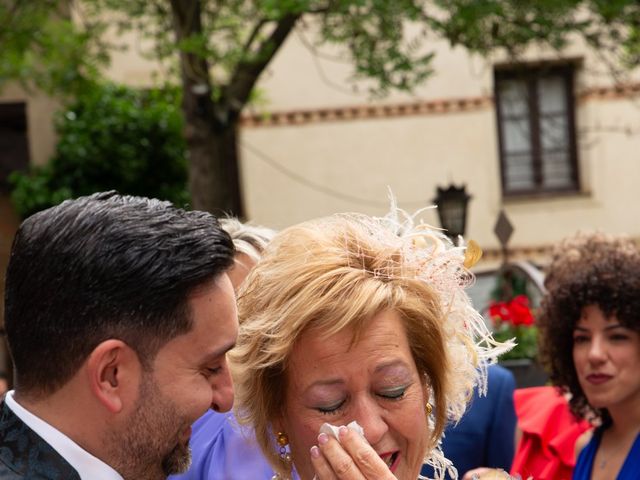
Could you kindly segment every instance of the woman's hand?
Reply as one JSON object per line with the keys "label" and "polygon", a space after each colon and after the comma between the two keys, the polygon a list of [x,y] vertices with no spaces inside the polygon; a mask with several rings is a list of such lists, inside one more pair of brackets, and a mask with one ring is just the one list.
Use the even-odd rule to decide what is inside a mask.
{"label": "woman's hand", "polygon": [[480,467],[466,472],[462,479],[463,480],[474,480],[478,479],[495,480],[500,480],[513,479],[514,477],[509,476],[509,474],[502,469],[488,468],[484,467]]}
{"label": "woman's hand", "polygon": [[318,437],[318,446],[313,446],[310,453],[312,464],[315,470],[317,480],[395,480],[395,477],[380,457],[364,438],[344,426],[340,426],[338,434],[340,441],[322,432]]}

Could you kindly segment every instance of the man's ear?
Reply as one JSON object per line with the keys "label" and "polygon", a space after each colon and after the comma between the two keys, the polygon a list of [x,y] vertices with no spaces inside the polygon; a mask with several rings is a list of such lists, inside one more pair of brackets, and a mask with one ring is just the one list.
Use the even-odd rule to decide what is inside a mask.
{"label": "man's ear", "polygon": [[123,409],[126,400],[137,392],[141,370],[141,366],[136,352],[123,341],[115,339],[109,339],[96,346],[89,356],[86,362],[86,371],[91,391],[98,401],[112,413],[118,413]]}

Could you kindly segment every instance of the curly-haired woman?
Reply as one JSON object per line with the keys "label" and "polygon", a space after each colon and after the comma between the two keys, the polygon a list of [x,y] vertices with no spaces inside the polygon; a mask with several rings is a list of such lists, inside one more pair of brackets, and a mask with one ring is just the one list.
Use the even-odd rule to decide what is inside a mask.
{"label": "curly-haired woman", "polygon": [[541,345],[541,358],[549,371],[552,382],[570,393],[570,407],[576,415],[590,419],[598,427],[579,440],[576,449],[579,453],[573,478],[581,480],[628,479],[640,478],[640,348],[640,251],[631,239],[600,234],[581,234],[562,242],[555,248],[546,279],[547,294],[543,302],[539,322]]}

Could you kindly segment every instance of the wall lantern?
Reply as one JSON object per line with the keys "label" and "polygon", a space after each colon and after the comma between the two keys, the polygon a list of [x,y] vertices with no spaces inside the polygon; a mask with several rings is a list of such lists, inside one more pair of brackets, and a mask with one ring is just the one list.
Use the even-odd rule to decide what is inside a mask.
{"label": "wall lantern", "polygon": [[467,209],[469,201],[472,197],[465,191],[466,186],[456,187],[453,183],[447,188],[437,187],[437,196],[433,201],[436,205],[441,226],[445,231],[444,233],[452,239],[457,245],[457,238],[464,235],[466,226]]}

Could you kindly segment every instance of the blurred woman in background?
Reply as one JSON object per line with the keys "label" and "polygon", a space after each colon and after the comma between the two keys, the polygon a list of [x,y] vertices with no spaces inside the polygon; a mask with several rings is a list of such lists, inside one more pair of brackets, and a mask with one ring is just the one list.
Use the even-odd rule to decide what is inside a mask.
{"label": "blurred woman in background", "polygon": [[579,453],[573,477],[579,480],[619,479],[623,480],[640,478],[640,297],[640,251],[631,239],[600,234],[582,234],[562,242],[555,248],[545,283],[548,293],[543,301],[539,322],[541,345],[541,359],[548,368],[552,382],[570,393],[569,403],[573,412],[580,417],[589,419],[598,428],[588,432],[578,441],[576,449]]}

